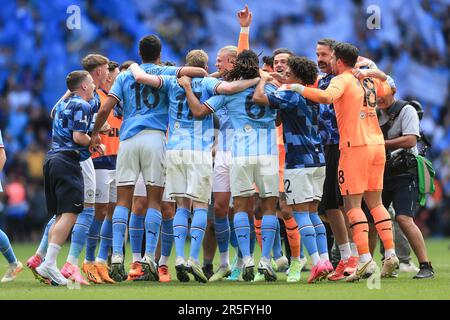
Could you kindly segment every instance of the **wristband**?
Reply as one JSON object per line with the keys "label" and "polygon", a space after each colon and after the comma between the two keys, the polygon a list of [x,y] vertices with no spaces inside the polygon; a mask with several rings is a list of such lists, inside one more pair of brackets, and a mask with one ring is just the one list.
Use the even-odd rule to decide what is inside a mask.
{"label": "wristband", "polygon": [[249,34],[249,27],[241,27],[240,33]]}

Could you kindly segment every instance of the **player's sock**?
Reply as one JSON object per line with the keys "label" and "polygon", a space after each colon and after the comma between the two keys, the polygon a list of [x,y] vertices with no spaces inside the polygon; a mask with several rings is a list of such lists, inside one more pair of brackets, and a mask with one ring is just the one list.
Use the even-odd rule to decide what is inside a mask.
{"label": "player's sock", "polygon": [[103,220],[98,220],[94,217],[90,228],[88,234],[86,242],[86,250],[85,261],[88,262],[94,262],[95,260],[95,253],[96,249],[99,239],[100,230],[102,225]]}
{"label": "player's sock", "polygon": [[82,212],[78,215],[77,219],[72,231],[71,239],[71,243],[68,257],[67,261],[74,265],[78,265],[78,259],[85,244],[90,227],[94,219],[94,207],[85,207]]}
{"label": "player's sock", "polygon": [[228,255],[228,251],[230,238],[230,228],[229,221],[227,217],[221,218],[216,217],[214,224],[215,229],[215,233],[220,254],[221,261],[221,265],[229,265]]}
{"label": "player's sock", "polygon": [[254,223],[254,219],[249,219],[250,231],[250,254],[253,256],[254,251],[256,242],[256,236]]}
{"label": "player's sock", "polygon": [[348,260],[351,255],[351,250],[350,245],[348,242],[340,245],[338,245],[338,247],[340,252],[341,260],[346,261]]}
{"label": "player's sock", "polygon": [[304,251],[304,245],[302,239],[300,235],[301,235],[300,231],[299,229],[300,243],[300,257],[301,259],[305,258]]}
{"label": "player's sock", "polygon": [[230,231],[230,243],[233,248],[237,251],[238,243],[236,234],[234,224],[234,219],[229,219]]}
{"label": "player's sock", "polygon": [[132,212],[130,216],[129,226],[129,230],[130,242],[133,260],[133,262],[140,261],[142,258],[141,252],[144,233],[144,226],[145,216],[136,214]]}
{"label": "player's sock", "polygon": [[277,259],[283,256],[283,254],[281,242],[280,230],[280,226],[278,218],[276,218],[276,231],[274,236],[273,249],[273,258],[276,259]]}
{"label": "player's sock", "polygon": [[366,216],[361,208],[353,208],[346,212],[349,220],[350,228],[352,229],[353,239],[357,247],[359,256],[369,253],[369,245],[368,236],[369,228]]}
{"label": "player's sock", "polygon": [[0,250],[8,262],[10,264],[11,264],[17,261],[9,240],[8,236],[0,229]]}
{"label": "player's sock", "polygon": [[237,212],[234,216],[234,224],[238,245],[243,257],[250,256],[250,228],[248,216],[247,212]]}
{"label": "player's sock", "polygon": [[370,211],[373,217],[375,226],[378,234],[382,242],[385,249],[385,257],[388,258],[393,253],[395,253],[395,249],[392,226],[392,221],[390,216],[388,212],[385,207],[381,204]]}
{"label": "player's sock", "polygon": [[36,254],[40,256],[42,258],[44,258],[46,254],[48,245],[48,234],[50,230],[50,229],[54,223],[56,218],[56,216],[53,216],[49,221],[46,226],[42,237],[38,248],[36,252]]}
{"label": "player's sock", "polygon": [[261,249],[262,247],[261,230],[262,219],[258,219],[254,218],[254,220],[255,232],[258,243],[260,247]]}
{"label": "player's sock", "polygon": [[266,259],[270,260],[270,252],[273,247],[274,249],[274,242],[276,235],[278,218],[274,215],[265,215],[262,219],[261,229],[262,245],[262,257],[266,258]]}
{"label": "player's sock", "polygon": [[112,237],[113,232],[112,227],[112,220],[110,220],[105,217],[100,232],[100,240],[99,249],[96,261],[99,262],[105,263],[107,260],[109,251],[112,246],[113,236]]}
{"label": "player's sock", "polygon": [[190,257],[194,258],[195,261],[198,261],[198,257],[201,249],[204,236],[207,223],[207,209],[199,208],[194,209],[194,215],[192,220],[190,232],[191,238]]}
{"label": "player's sock", "polygon": [[186,238],[188,229],[188,219],[191,212],[185,208],[177,208],[174,218],[173,223],[173,229],[175,248],[177,258],[178,257],[185,257],[184,251]]}
{"label": "player's sock", "polygon": [[327,241],[327,236],[325,227],[317,212],[310,212],[310,219],[315,229],[316,235],[316,239],[318,251],[322,261],[326,261],[329,260]]}
{"label": "player's sock", "polygon": [[294,216],[298,224],[301,236],[302,242],[306,248],[312,260],[314,265],[315,265],[320,261],[320,257],[318,253],[315,230],[312,223],[310,219],[309,212],[294,212]]}
{"label": "player's sock", "polygon": [[161,230],[162,217],[161,213],[157,210],[152,208],[148,208],[145,220],[146,240],[146,244],[145,253],[153,257],[154,257],[159,238],[160,228]]}
{"label": "player's sock", "polygon": [[58,255],[61,248],[62,247],[57,244],[53,243],[49,243],[44,263],[45,263],[50,266],[56,266],[56,260]]}
{"label": "player's sock", "polygon": [[123,256],[123,248],[125,236],[128,220],[128,215],[129,209],[125,207],[121,206],[116,206],[114,212],[112,219],[112,226],[113,234],[112,232],[113,238],[112,244],[113,250],[113,254],[118,254]]}
{"label": "player's sock", "polygon": [[288,241],[291,252],[291,257],[294,258],[300,258],[300,236],[297,223],[296,222],[294,217],[290,217],[289,219],[284,219],[285,227]]}
{"label": "player's sock", "polygon": [[[174,219],[172,218],[170,219],[163,219],[162,221],[161,236],[161,260],[165,257],[169,257],[171,253],[172,246],[173,240],[173,225]],[[166,266],[167,262],[165,262]]]}
{"label": "player's sock", "polygon": [[355,243],[354,242],[350,242],[351,254],[351,256],[357,257],[359,256],[357,247]]}

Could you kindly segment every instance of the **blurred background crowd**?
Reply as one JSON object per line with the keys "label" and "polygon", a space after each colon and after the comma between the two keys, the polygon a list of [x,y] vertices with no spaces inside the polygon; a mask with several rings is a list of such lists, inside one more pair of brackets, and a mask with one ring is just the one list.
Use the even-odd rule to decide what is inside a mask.
{"label": "blurred background crowd", "polygon": [[[374,60],[380,68],[395,79],[399,98],[420,100],[426,112],[420,126],[433,142],[429,154],[437,173],[437,190],[417,216],[417,223],[425,236],[450,236],[450,101],[449,96],[450,0],[286,0],[282,1],[256,0],[243,1],[239,0],[111,0],[107,1],[53,0],[49,1],[29,0],[2,0],[0,8],[0,123],[8,160],[1,178],[5,190],[0,201],[0,225],[14,241],[37,240],[47,219],[43,187],[42,166],[51,136],[51,121],[48,115],[53,105],[66,90],[64,78],[70,70],[79,69],[82,57],[89,53],[100,53],[119,63],[130,59],[138,61],[137,43],[142,36],[153,33],[159,34],[163,41],[163,60],[183,65],[185,54],[191,49],[202,48],[210,54],[209,68],[213,72],[216,52],[225,45],[236,44],[239,30],[236,14],[247,2],[254,15],[250,33],[251,48],[268,56],[275,47],[288,47],[298,54],[315,60],[315,46],[318,39],[328,37],[353,43],[359,47],[362,55]],[[367,8],[375,4],[380,8],[381,18],[380,29],[368,30],[366,23],[368,17]],[[66,22],[71,13],[67,13],[67,8],[74,4],[80,7],[81,29],[67,29]]]}

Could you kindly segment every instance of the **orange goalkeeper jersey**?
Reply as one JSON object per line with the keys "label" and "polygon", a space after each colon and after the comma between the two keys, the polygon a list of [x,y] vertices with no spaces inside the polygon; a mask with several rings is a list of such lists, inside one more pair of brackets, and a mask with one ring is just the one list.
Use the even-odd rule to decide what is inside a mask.
{"label": "orange goalkeeper jersey", "polygon": [[[117,155],[119,144],[119,131],[122,124],[122,120],[114,116],[113,109],[108,116],[107,121],[110,126],[112,130],[107,134],[100,134],[101,143],[107,147],[103,156]],[[97,94],[98,92],[100,98],[101,104],[105,103],[108,96],[107,92],[102,89],[97,89]],[[97,152],[91,155],[93,159],[101,156]]]}
{"label": "orange goalkeeper jersey", "polygon": [[389,89],[388,83],[372,78],[366,78],[359,80],[354,77],[350,69],[332,79],[329,86],[326,90],[332,97],[335,110],[340,137],[339,148],[367,145],[384,145],[384,140],[383,135],[379,125],[375,109],[377,100],[377,95],[384,95]]}

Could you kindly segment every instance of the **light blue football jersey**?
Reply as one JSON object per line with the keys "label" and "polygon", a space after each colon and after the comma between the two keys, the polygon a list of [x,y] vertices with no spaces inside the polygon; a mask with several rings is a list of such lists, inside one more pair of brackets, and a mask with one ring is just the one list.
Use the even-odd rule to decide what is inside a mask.
{"label": "light blue football jersey", "polygon": [[[137,83],[130,70],[119,74],[116,79],[109,93],[109,94],[117,99],[123,108],[123,122],[121,128],[119,137],[121,141],[128,139],[146,129],[163,131],[165,133],[167,129],[168,119],[168,99],[167,95],[156,88],[150,86]],[[161,66],[150,63],[141,64],[142,69],[149,74],[160,75],[169,75],[176,76],[181,68],[169,66]]]}
{"label": "light blue football jersey", "polygon": [[[267,155],[278,155],[278,150],[276,136],[275,120],[277,115],[277,111],[272,109],[268,106],[261,106],[253,103],[252,99],[255,87],[251,87],[241,92],[231,95],[221,95],[213,96],[205,102],[205,105],[215,112],[223,108],[227,108],[228,114],[233,130],[233,136],[229,150],[231,150],[233,157],[237,157]],[[276,91],[276,87],[268,83],[265,88],[266,95]]]}
{"label": "light blue football jersey", "polygon": [[[167,93],[169,97],[169,130],[168,135],[167,150],[180,150],[211,151],[214,139],[213,117],[210,115],[201,119],[195,119],[188,105],[184,89],[178,85],[176,77],[170,76],[160,76],[161,82],[160,91]],[[221,81],[215,78],[209,77],[203,78],[193,78],[191,84],[193,91],[196,96],[202,103],[217,93],[216,91]]]}

